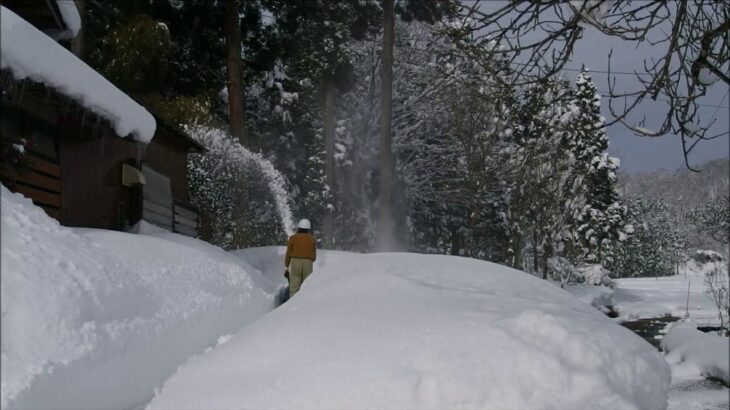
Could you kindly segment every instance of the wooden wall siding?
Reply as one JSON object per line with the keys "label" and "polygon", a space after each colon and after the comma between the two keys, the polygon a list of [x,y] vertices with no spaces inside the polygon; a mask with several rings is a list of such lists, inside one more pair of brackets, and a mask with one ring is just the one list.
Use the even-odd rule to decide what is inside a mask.
{"label": "wooden wall siding", "polygon": [[21,193],[32,200],[36,205],[41,207],[47,214],[57,220],[61,221],[61,199],[62,187],[60,166],[33,156],[29,154],[28,157],[29,169],[25,172],[19,173],[16,179],[15,184],[12,188],[16,192]]}
{"label": "wooden wall siding", "polygon": [[171,190],[171,185],[169,177],[161,173],[146,164],[142,166],[142,173],[144,174],[146,182],[143,188],[143,205],[142,218],[147,221],[170,231],[172,231],[174,226],[173,207],[174,202]]}
{"label": "wooden wall siding", "polygon": [[135,141],[113,137],[104,137],[102,138],[78,139],[62,138],[59,144],[59,154],[64,183],[62,198],[62,224],[69,226],[77,226],[107,229],[125,229],[130,223],[128,216],[131,205],[129,189],[121,184],[122,165],[125,161],[138,156],[140,151]]}
{"label": "wooden wall siding", "polygon": [[198,237],[199,217],[197,211],[190,206],[175,201],[174,208],[174,227],[173,231],[179,233],[193,237]]}
{"label": "wooden wall siding", "polygon": [[152,141],[146,146],[144,156],[144,162],[156,171],[169,177],[170,181],[173,198],[185,202],[189,201],[187,181],[187,154],[188,146],[183,143],[179,136],[173,134],[165,128],[160,126],[158,121],[158,128]]}

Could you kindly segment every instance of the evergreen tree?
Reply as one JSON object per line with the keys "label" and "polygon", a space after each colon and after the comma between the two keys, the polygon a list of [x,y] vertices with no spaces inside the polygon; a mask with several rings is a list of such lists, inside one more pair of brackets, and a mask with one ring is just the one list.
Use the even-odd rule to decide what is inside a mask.
{"label": "evergreen tree", "polygon": [[726,196],[722,196],[714,199],[703,205],[692,209],[687,212],[686,217],[689,222],[693,224],[695,229],[702,235],[708,237],[717,242],[726,246],[730,240],[730,199]]}
{"label": "evergreen tree", "polygon": [[675,273],[678,254],[682,246],[681,236],[677,232],[676,228],[677,222],[670,217],[667,206],[663,201],[638,198],[627,198],[627,205],[628,236],[626,240],[612,242],[609,250],[612,256],[606,263],[610,271],[618,277],[657,276],[671,275]]}
{"label": "evergreen tree", "polygon": [[575,157],[573,184],[583,184],[585,199],[579,208],[574,210],[573,218],[574,230],[574,257],[595,263],[602,263],[607,256],[605,251],[612,243],[625,237],[624,231],[626,208],[622,205],[616,188],[617,172],[619,165],[619,159],[607,155],[608,138],[605,132],[605,120],[600,113],[600,96],[589,74],[583,70],[576,79],[575,97],[569,110],[575,114],[570,122],[571,139],[569,145]]}

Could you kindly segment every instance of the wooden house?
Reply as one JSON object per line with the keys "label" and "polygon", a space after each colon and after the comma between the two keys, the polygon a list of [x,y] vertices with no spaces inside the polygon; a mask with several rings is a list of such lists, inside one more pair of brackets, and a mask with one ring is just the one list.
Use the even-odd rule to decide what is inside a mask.
{"label": "wooden house", "polygon": [[190,205],[187,184],[187,155],[192,152],[202,152],[204,148],[181,130],[156,117],[75,56],[48,34],[69,30],[54,0],[4,1],[0,14],[2,21],[2,54],[0,72],[0,137],[22,141],[26,167],[2,179],[11,190],[24,194],[62,224],[67,226],[125,230],[143,220],[169,230],[197,237],[198,217],[196,210]]}

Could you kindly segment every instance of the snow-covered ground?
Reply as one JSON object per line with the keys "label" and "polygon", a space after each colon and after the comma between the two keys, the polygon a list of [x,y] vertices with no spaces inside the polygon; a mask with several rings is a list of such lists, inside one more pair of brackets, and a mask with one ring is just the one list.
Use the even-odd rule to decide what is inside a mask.
{"label": "snow-covered ground", "polygon": [[727,337],[722,337],[712,333],[704,333],[696,329],[697,323],[691,322],[687,323],[679,322],[672,326],[662,342],[662,347],[666,352],[666,358],[672,369],[672,385],[669,396],[669,410],[717,410],[730,408],[730,388],[704,378],[711,377],[721,380],[726,384],[730,383],[729,374],[729,353],[730,345]]}
{"label": "snow-covered ground", "polygon": [[700,376],[715,378],[730,386],[730,360],[728,338],[712,333],[707,333],[697,330],[697,324],[691,321],[674,323],[662,341],[662,348],[667,354],[667,359],[670,363],[688,367],[690,372]]}
{"label": "snow-covered ground", "polygon": [[[445,256],[404,254],[358,254],[322,251],[312,274],[296,297],[232,337],[227,342],[183,365],[151,402],[149,409],[252,408],[458,408],[665,409],[670,378],[669,367],[659,353],[637,336],[560,289],[530,275],[498,265],[470,259]],[[281,274],[281,251],[270,248],[243,251],[239,256],[271,267],[271,274]]]}
{"label": "snow-covered ground", "polygon": [[668,333],[662,343],[663,349],[667,351],[666,359],[671,366],[672,378],[668,402],[670,410],[717,410],[730,408],[730,390],[718,383],[704,379],[706,377],[727,378],[728,351],[730,347],[728,339],[696,330],[696,326],[707,325],[716,326],[719,322],[713,302],[705,296],[702,276],[706,269],[695,269],[686,275],[670,277],[619,279],[614,290],[599,286],[572,286],[566,289],[585,303],[605,311],[608,305],[618,310],[619,316],[616,320],[621,322],[634,319],[660,317],[667,315],[683,318],[687,301],[687,290],[689,285],[689,311],[691,324],[677,323]]}
{"label": "snow-covered ground", "polygon": [[[668,315],[683,318],[687,310],[689,317],[702,325],[718,326],[719,322],[717,311],[713,301],[705,295],[705,287],[702,277],[698,275],[678,276],[651,278],[632,278],[616,280],[617,284],[613,296],[614,307],[618,312],[620,321],[643,318],[658,317]],[[689,304],[687,301],[689,288]]]}
{"label": "snow-covered ground", "polygon": [[104,230],[72,229],[61,226],[21,195],[10,193],[3,185],[1,196],[2,227],[1,328],[0,343],[2,379],[0,408],[124,409],[144,404],[180,364],[218,342],[219,336],[234,333],[273,308],[281,284],[269,279],[239,258],[202,241],[170,233],[139,235]]}

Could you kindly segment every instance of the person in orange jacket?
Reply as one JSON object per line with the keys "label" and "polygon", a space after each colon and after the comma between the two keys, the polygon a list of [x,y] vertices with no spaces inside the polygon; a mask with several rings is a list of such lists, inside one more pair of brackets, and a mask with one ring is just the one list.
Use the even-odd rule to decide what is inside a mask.
{"label": "person in orange jacket", "polygon": [[288,272],[289,286],[289,298],[293,297],[296,292],[300,289],[302,282],[313,272],[313,263],[316,259],[316,241],[311,233],[311,222],[307,219],[299,220],[297,233],[293,235],[289,238],[285,258],[285,276]]}

